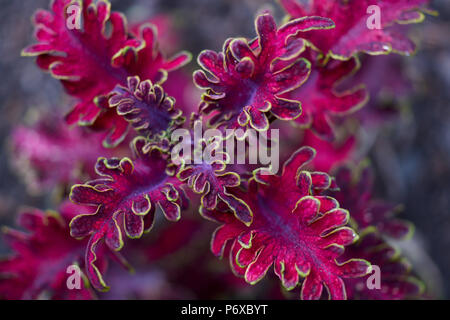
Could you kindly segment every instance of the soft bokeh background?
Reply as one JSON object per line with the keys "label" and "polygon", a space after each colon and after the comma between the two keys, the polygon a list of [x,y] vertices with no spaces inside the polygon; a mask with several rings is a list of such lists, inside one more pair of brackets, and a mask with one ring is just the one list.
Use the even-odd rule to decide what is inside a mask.
{"label": "soft bokeh background", "polygon": [[[433,293],[445,298],[450,297],[450,47],[450,0],[437,0],[432,2],[432,7],[440,13],[439,17],[428,17],[424,23],[413,27],[411,33],[419,46],[417,56],[405,58],[407,72],[414,84],[414,90],[410,99],[410,107],[403,112],[401,119],[385,126],[374,142],[369,156],[377,171],[377,190],[379,196],[396,203],[403,203],[405,207],[402,217],[409,219],[416,225],[416,233],[412,241],[399,244],[420,274],[430,286]],[[21,180],[11,168],[7,141],[12,127],[25,122],[37,112],[47,109],[67,110],[69,105],[59,82],[40,71],[31,59],[19,57],[21,49],[33,42],[33,29],[29,19],[36,8],[47,8],[49,0],[26,0],[22,1],[0,0],[0,146],[0,224],[13,224],[16,212],[24,205],[42,208],[53,208],[51,196],[34,196],[27,193]],[[279,9],[273,1],[265,0],[117,0],[112,2],[113,9],[123,11],[131,21],[140,21],[156,14],[167,13],[172,17],[179,35],[180,47],[191,51],[195,56],[204,48],[219,50],[228,36],[254,36],[253,18],[261,8],[271,8],[280,15]],[[0,241],[0,254],[7,251]],[[196,68],[195,61],[189,67]]]}

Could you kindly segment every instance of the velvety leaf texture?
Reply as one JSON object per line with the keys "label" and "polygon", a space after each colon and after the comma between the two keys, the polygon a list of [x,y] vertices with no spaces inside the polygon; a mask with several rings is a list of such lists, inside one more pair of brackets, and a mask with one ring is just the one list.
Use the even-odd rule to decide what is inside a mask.
{"label": "velvety leaf texture", "polygon": [[[419,251],[423,248],[411,237],[413,225],[396,217],[400,207],[374,198],[374,175],[366,158],[375,158],[374,168],[390,173],[397,170],[390,158],[379,157],[378,137],[390,113],[401,116],[400,109],[421,73],[403,63],[404,56],[413,54],[415,47],[407,35],[408,24],[422,21],[425,13],[434,14],[427,6],[429,0],[277,0],[286,14],[278,24],[268,9],[261,8],[254,20],[255,34],[226,39],[222,31],[246,26],[245,19],[218,31],[216,21],[203,14],[201,23],[192,23],[183,10],[198,11],[184,4],[172,12],[146,16],[167,6],[166,1],[138,1],[127,8],[134,20],[129,26],[123,13],[112,11],[109,0],[52,0],[49,10],[37,10],[33,18],[36,42],[23,50],[21,55],[35,57],[37,66],[59,81],[68,98],[54,105],[70,103],[67,115],[58,110],[40,108],[42,93],[32,96],[38,106],[24,116],[27,125],[14,126],[10,139],[12,169],[25,177],[26,191],[39,193],[40,198],[28,197],[17,184],[1,199],[0,217],[21,199],[48,205],[59,212],[25,209],[18,217],[20,230],[4,227],[5,243],[12,253],[0,261],[0,299],[159,299],[272,298],[389,300],[425,298],[423,285],[418,279],[426,268],[413,270],[394,245],[403,240],[415,242],[398,245]],[[80,267],[83,288],[71,291],[68,285],[70,265]],[[182,70],[192,57],[180,48],[183,44],[198,52],[198,70]],[[212,35],[224,44],[217,52],[197,46]],[[231,268],[224,268],[217,259],[227,256]],[[234,0],[226,6],[237,10],[244,4]],[[378,266],[381,272],[381,282],[373,281]],[[263,290],[248,287],[264,280]],[[5,115],[17,115],[17,110],[6,110]],[[179,53],[166,59],[164,52]],[[126,274],[119,266],[134,272]],[[127,259],[121,255],[125,246]]]}
{"label": "velvety leaf texture", "polygon": [[[127,33],[126,20],[122,14],[115,12],[111,12],[109,2],[104,0],[99,1],[85,0],[81,1],[61,0],[53,0],[50,11],[44,10],[37,11],[34,17],[34,21],[36,28],[35,35],[38,42],[22,51],[24,55],[37,57],[37,63],[39,67],[51,73],[55,78],[60,79],[67,92],[80,100],[67,116],[68,124],[78,123],[82,125],[91,125],[95,123],[98,128],[108,129],[109,133],[105,139],[105,145],[113,146],[119,143],[124,137],[127,127],[127,123],[116,115],[110,114],[107,122],[98,117],[109,116],[103,104],[106,95],[119,84],[125,85],[129,76],[138,76],[144,80],[148,79],[156,83],[161,83],[166,80],[168,72],[185,64],[191,58],[188,54],[182,53],[167,61],[158,49],[156,29],[153,25],[143,25],[137,38]],[[82,25],[81,29],[68,29],[68,19],[67,8],[73,5],[80,8]],[[108,36],[105,32],[106,24],[111,24],[111,30]]]}
{"label": "velvety leaf texture", "polygon": [[[398,28],[398,24],[421,22],[424,18],[423,12],[427,11],[426,6],[430,0],[354,0],[344,1],[322,0],[309,0],[305,1],[295,0],[278,0],[292,19],[313,15],[329,18],[335,23],[336,28],[327,32],[313,31],[304,35],[305,39],[309,41],[324,54],[329,55],[336,59],[348,59],[358,52],[363,52],[374,55],[396,52],[407,55],[412,54],[415,49],[415,44]],[[368,8],[375,5],[379,8],[380,28],[368,28],[372,23],[371,16],[375,11],[368,12]]]}
{"label": "velvety leaf texture", "polygon": [[336,87],[344,79],[350,76],[359,69],[359,61],[357,57],[352,58],[347,61],[342,61],[331,59],[327,62],[320,61],[319,53],[308,47],[302,55],[312,62],[312,67],[311,74],[307,82],[301,87],[293,91],[286,95],[289,99],[297,99],[302,101],[303,113],[293,121],[302,128],[310,128],[323,139],[329,140],[333,140],[335,136],[332,124],[333,117],[344,116],[357,110],[366,104],[369,98],[367,91],[363,85],[359,85],[343,91],[338,91]]}
{"label": "velvety leaf texture", "polygon": [[135,158],[134,162],[128,158],[119,159],[115,158],[109,159],[99,158],[96,166],[96,170],[100,178],[86,183],[87,184],[73,186],[70,196],[71,200],[78,204],[96,207],[96,213],[79,215],[70,222],[71,235],[76,238],[90,237],[86,251],[86,264],[89,278],[94,287],[100,290],[106,290],[107,287],[95,263],[96,259],[96,249],[100,241],[104,241],[111,250],[118,251],[123,248],[123,231],[130,238],[140,238],[145,231],[149,231],[153,224],[156,206],[160,209],[168,220],[175,221],[180,220],[180,207],[184,198],[183,192],[180,188],[180,181],[171,174],[167,164],[167,160],[159,149],[153,149],[148,155],[141,152],[146,140],[139,138],[134,141]]}
{"label": "velvety leaf texture", "polygon": [[255,172],[255,177],[250,182],[248,191],[235,190],[234,193],[246,201],[254,213],[253,223],[247,227],[228,213],[220,210],[210,211],[203,209],[203,214],[222,223],[213,236],[211,247],[214,254],[221,256],[227,243],[231,241],[230,262],[235,273],[244,277],[247,282],[253,284],[261,280],[273,264],[274,271],[287,289],[295,289],[302,276],[303,280],[301,295],[302,299],[318,299],[322,296],[323,288],[327,288],[330,299],[346,299],[346,293],[343,278],[364,276],[368,270],[368,262],[358,259],[353,259],[337,264],[336,259],[343,253],[344,247],[353,243],[357,238],[356,232],[346,226],[349,216],[347,211],[341,208],[336,200],[330,197],[314,195],[320,190],[328,189],[332,180],[324,173],[304,171],[300,168],[312,159],[315,153],[313,149],[305,147],[295,153],[284,166],[282,176],[261,175],[259,170]]}
{"label": "velvety leaf texture", "polygon": [[206,89],[200,109],[201,114],[208,114],[213,113],[210,123],[215,126],[227,128],[251,127],[258,130],[267,130],[269,123],[268,117],[269,113],[282,120],[288,120],[297,118],[301,112],[300,102],[283,98],[280,96],[301,86],[307,79],[311,69],[310,62],[300,56],[305,44],[301,39],[294,40],[290,36],[299,33],[303,34],[315,29],[327,29],[333,27],[333,23],[328,19],[316,17],[307,17],[294,20],[278,28],[272,16],[268,14],[262,14],[256,20],[257,38],[251,41],[243,38],[233,38],[226,41],[222,52],[217,53],[210,50],[203,51],[198,58],[198,63],[204,70],[200,70],[194,73],[194,81],[201,89]]}
{"label": "velvety leaf texture", "polygon": [[183,124],[185,119],[181,116],[182,111],[174,107],[175,101],[172,97],[167,97],[161,86],[152,84],[151,80],[141,81],[138,76],[128,78],[128,87],[117,86],[113,92],[109,100],[110,107],[116,107],[117,113],[130,123],[140,134],[146,136],[151,139],[156,135],[167,135],[176,128]]}

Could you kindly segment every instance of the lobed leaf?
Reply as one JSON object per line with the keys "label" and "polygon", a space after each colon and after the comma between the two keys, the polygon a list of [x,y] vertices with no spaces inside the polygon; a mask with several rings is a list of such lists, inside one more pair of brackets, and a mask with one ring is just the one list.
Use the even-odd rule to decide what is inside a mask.
{"label": "lobed leaf", "polygon": [[86,253],[86,264],[89,278],[94,287],[99,290],[107,290],[108,288],[103,280],[101,273],[95,263],[97,259],[97,247],[103,240],[110,250],[119,251],[123,246],[123,232],[130,238],[140,238],[144,232],[148,232],[153,225],[156,206],[160,209],[168,220],[175,221],[180,220],[180,208],[183,204],[184,195],[181,189],[181,182],[169,172],[167,160],[159,149],[153,149],[145,155],[142,150],[146,142],[144,138],[137,138],[133,143],[136,159],[133,161],[128,158],[119,159],[115,158],[109,159],[99,158],[96,167],[96,171],[101,178],[90,181],[82,185],[76,185],[72,187],[70,199],[77,204],[96,207],[96,211],[92,214],[81,214],[75,217],[70,223],[71,235],[76,238],[89,237]]}
{"label": "lobed leaf", "polygon": [[255,24],[257,37],[251,41],[241,38],[235,38],[229,39],[225,42],[223,51],[219,53],[209,50],[203,51],[198,58],[198,63],[204,69],[194,72],[194,82],[202,89],[206,89],[200,109],[201,115],[215,113],[209,124],[222,128],[231,128],[250,127],[262,131],[267,130],[269,124],[268,115],[271,114],[282,120],[289,120],[297,118],[301,112],[300,101],[283,98],[282,95],[299,87],[305,82],[309,75],[311,67],[309,61],[300,57],[305,45],[301,39],[293,39],[292,36],[298,33],[333,26],[332,20],[316,17],[309,17],[296,20],[277,28],[274,18],[268,14],[264,14],[257,17]]}
{"label": "lobed leaf", "polygon": [[[428,0],[375,0],[342,1],[338,2],[327,0],[311,0],[307,1],[293,0],[278,0],[291,19],[314,15],[331,19],[336,25],[335,29],[325,32],[314,30],[302,36],[322,52],[336,59],[347,60],[359,52],[364,52],[372,55],[387,54],[391,52],[395,52],[407,55],[412,54],[415,49],[415,45],[404,33],[398,30],[398,24],[416,23],[421,22],[424,18],[423,12],[427,11],[426,6],[429,2]],[[368,12],[368,8],[375,5],[379,8],[380,28],[369,28],[370,18],[375,12]]]}
{"label": "lobed leaf", "polygon": [[255,171],[255,178],[250,180],[248,190],[233,190],[234,194],[246,202],[254,213],[253,222],[249,227],[243,224],[221,208],[212,211],[202,207],[202,214],[223,224],[215,232],[210,246],[214,254],[222,257],[226,243],[231,243],[230,256],[230,263],[235,274],[243,276],[248,283],[253,284],[261,280],[273,264],[275,273],[280,279],[284,287],[290,290],[297,286],[301,278],[305,278],[302,285],[301,298],[306,299],[320,299],[323,289],[327,288],[330,298],[335,299],[346,299],[346,293],[343,278],[364,276],[367,272],[368,263],[360,259],[351,259],[338,264],[337,259],[344,251],[344,247],[353,243],[357,238],[356,232],[346,226],[349,216],[347,211],[339,207],[339,203],[331,197],[315,195],[314,190],[327,189],[331,183],[326,174],[309,172],[301,169],[314,157],[314,150],[306,147],[297,151],[285,165],[281,176],[259,176]]}
{"label": "lobed leaf", "polygon": [[[103,104],[108,93],[118,85],[125,85],[128,77],[138,75],[141,79],[150,80],[155,83],[163,83],[167,78],[167,73],[180,67],[190,60],[189,54],[182,53],[167,61],[158,48],[156,29],[153,25],[143,25],[137,37],[127,32],[127,24],[124,16],[116,12],[111,12],[110,3],[106,0],[95,1],[89,0],[53,0],[50,11],[42,10],[37,11],[33,19],[36,27],[35,35],[38,42],[23,50],[23,55],[37,57],[36,62],[41,69],[50,72],[52,76],[60,80],[67,92],[79,100],[66,118],[68,124],[93,125],[97,128],[108,131],[104,144],[108,146],[114,146],[123,140],[127,129],[127,123],[115,114],[108,111]],[[82,25],[81,29],[68,29],[67,22],[69,18],[66,9],[70,6],[76,6],[80,8]],[[111,25],[111,31],[106,34],[106,25]]]}

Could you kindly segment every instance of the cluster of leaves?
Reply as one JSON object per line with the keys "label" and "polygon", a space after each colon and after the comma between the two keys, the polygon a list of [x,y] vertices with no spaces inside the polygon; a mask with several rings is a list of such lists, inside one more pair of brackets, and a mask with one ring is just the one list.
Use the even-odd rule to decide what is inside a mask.
{"label": "cluster of leaves", "polygon": [[[194,233],[189,223],[177,222],[184,214],[199,211],[201,217],[221,224],[212,235],[211,252],[218,257],[228,256],[233,273],[252,285],[263,279],[271,266],[286,291],[301,287],[301,299],[321,299],[326,288],[330,299],[398,299],[419,297],[422,288],[402,258],[388,243],[389,238],[403,239],[412,232],[409,224],[393,217],[396,206],[373,200],[370,167],[350,169],[359,136],[347,128],[345,118],[368,103],[370,91],[361,83],[352,82],[347,89],[340,85],[360,69],[360,56],[366,54],[413,53],[414,45],[397,25],[421,21],[427,0],[325,1],[312,0],[306,3],[294,0],[279,0],[287,15],[284,24],[278,27],[270,12],[262,13],[255,20],[256,38],[228,38],[221,52],[203,50],[196,59],[201,68],[193,73],[193,81],[204,94],[189,124],[183,114],[192,109],[170,96],[172,90],[187,86],[173,71],[190,62],[190,54],[183,52],[170,59],[165,58],[158,40],[157,26],[147,23],[128,28],[124,15],[112,11],[107,0],[54,0],[49,11],[40,9],[34,16],[37,43],[25,49],[22,54],[35,57],[38,66],[60,80],[67,93],[78,102],[63,119],[48,115],[35,127],[17,129],[13,136],[14,164],[29,177],[29,184],[36,189],[72,186],[68,195],[73,204],[64,202],[58,214],[31,210],[21,214],[19,223],[29,234],[7,229],[5,234],[15,254],[0,263],[0,296],[6,298],[95,298],[97,291],[107,291],[109,287],[103,277],[111,260],[129,268],[129,264],[119,253],[126,243],[141,264],[136,276],[146,278],[159,259],[181,248]],[[286,141],[296,149],[285,163],[279,175],[267,174],[267,168],[231,167],[226,153],[221,160],[173,163],[170,156],[175,144],[169,137],[178,127],[193,130],[194,122],[203,121],[211,128],[220,130],[246,128],[267,132],[277,120],[295,126],[283,127],[281,141]],[[70,292],[66,286],[66,267],[72,264],[80,265],[86,280],[82,291]],[[155,226],[163,226],[158,213],[176,224],[150,243],[128,240],[141,238]],[[376,3],[382,10],[382,29],[371,30],[366,27],[366,7]],[[383,276],[382,289],[371,291],[364,286],[372,263],[379,266]],[[82,29],[67,29],[68,9],[73,4],[80,9]],[[124,291],[133,289],[121,287],[120,275],[110,277]],[[205,140],[193,148],[203,152]],[[202,255],[194,263],[203,264],[206,258]],[[291,152],[281,149],[286,159]],[[226,279],[225,273],[215,275]]]}

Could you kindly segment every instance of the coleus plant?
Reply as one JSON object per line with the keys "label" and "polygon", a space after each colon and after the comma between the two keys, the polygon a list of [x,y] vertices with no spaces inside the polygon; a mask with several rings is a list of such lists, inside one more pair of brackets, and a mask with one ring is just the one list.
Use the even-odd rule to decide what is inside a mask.
{"label": "coleus plant", "polygon": [[[307,1],[295,0],[278,0],[291,19],[310,15],[328,17],[336,23],[336,28],[327,33],[314,31],[305,37],[316,48],[326,55],[338,60],[347,60],[357,53],[362,52],[372,55],[385,54],[392,52],[408,55],[413,53],[416,45],[397,27],[400,25],[421,22],[425,18],[424,13],[432,12],[427,8],[428,0],[380,0],[374,1],[368,0],[356,1],[352,0],[348,1],[316,0]],[[380,12],[380,28],[368,28],[367,24],[368,18],[368,7],[376,5]]]}
{"label": "coleus plant", "polygon": [[[137,35],[128,33],[125,17],[117,12],[111,12],[109,1],[88,1],[76,2],[69,0],[52,2],[51,11],[43,10],[37,11],[33,19],[36,26],[36,38],[39,42],[23,50],[23,54],[27,56],[36,56],[38,66],[60,80],[67,92],[79,101],[67,115],[66,120],[68,124],[91,125],[95,128],[109,131],[104,140],[105,146],[116,146],[126,135],[127,123],[122,117],[108,109],[106,103],[107,95],[119,84],[125,85],[129,76],[139,76],[157,83],[163,83],[167,78],[168,72],[177,69],[190,60],[190,55],[183,52],[169,60],[164,57],[158,47],[157,34],[154,26],[145,24],[140,27]],[[71,5],[78,5],[84,28],[70,30],[67,26],[68,13],[67,8]],[[107,25],[111,26],[110,35],[105,34]]]}
{"label": "coleus plant", "polygon": [[[86,243],[67,236],[70,220],[80,212],[89,212],[90,210],[82,207],[78,207],[71,203],[62,203],[59,212],[53,211],[44,212],[37,209],[28,209],[20,214],[18,224],[27,232],[4,228],[5,239],[15,252],[14,256],[0,262],[0,268],[2,276],[1,289],[1,298],[6,299],[34,299],[38,298],[71,299],[81,299],[92,298],[94,293],[88,285],[79,290],[69,290],[66,285],[67,274],[66,269],[69,265],[75,264],[82,267],[84,263],[83,254]],[[106,263],[104,249],[98,259],[104,267]],[[83,277],[88,283],[87,278]]]}
{"label": "coleus plant", "polygon": [[339,207],[339,203],[334,198],[318,195],[331,186],[331,179],[326,173],[305,171],[301,169],[315,156],[315,151],[308,147],[302,147],[284,164],[281,176],[262,175],[261,170],[256,170],[249,182],[248,191],[236,190],[236,194],[248,203],[254,214],[254,222],[248,227],[222,210],[212,212],[201,209],[204,215],[223,223],[214,233],[211,248],[216,255],[222,255],[227,241],[231,241],[230,262],[236,273],[244,276],[246,281],[252,284],[262,279],[270,267],[274,265],[274,271],[281,280],[284,287],[289,290],[298,286],[300,276],[305,278],[302,285],[301,298],[306,299],[320,299],[324,287],[328,288],[329,297],[335,299],[346,299],[345,288],[342,278],[350,277],[359,277],[367,273],[368,262],[360,259],[351,259],[341,264],[336,263],[336,259],[343,253],[344,247],[354,242],[357,237],[355,231],[345,226],[349,217],[348,211]]}
{"label": "coleus plant", "polygon": [[[60,81],[66,91],[76,102],[64,119],[46,115],[32,128],[17,128],[12,139],[15,166],[25,163],[30,186],[65,187],[58,213],[31,209],[20,215],[19,223],[28,233],[7,229],[5,235],[14,253],[0,263],[0,297],[30,299],[44,296],[53,299],[102,298],[97,292],[110,290],[104,275],[109,259],[127,268],[131,266],[120,252],[127,245],[138,263],[138,278],[157,260],[148,257],[170,255],[177,238],[190,239],[189,224],[181,224],[182,215],[196,220],[197,227],[204,218],[221,224],[212,234],[211,252],[218,257],[228,256],[232,272],[250,285],[262,281],[271,266],[286,291],[301,288],[301,299],[321,299],[327,295],[332,299],[398,299],[419,297],[422,287],[406,266],[405,260],[389,244],[389,238],[403,239],[411,230],[410,224],[393,217],[395,207],[372,199],[372,176],[369,168],[352,172],[352,163],[362,159],[355,156],[359,138],[344,119],[365,105],[370,98],[364,84],[353,83],[348,89],[339,85],[358,71],[362,54],[412,53],[414,45],[396,25],[422,20],[428,1],[309,1],[279,0],[287,15],[280,25],[268,11],[258,15],[255,21],[256,38],[227,38],[220,53],[206,49],[198,55],[199,70],[193,72],[193,81],[203,93],[197,108],[180,104],[173,96],[187,84],[172,72],[190,62],[190,54],[183,51],[167,60],[159,43],[157,26],[147,23],[128,26],[124,15],[112,11],[107,0],[53,0],[49,10],[38,10],[33,18],[37,43],[23,50],[23,55],[36,57],[37,65]],[[216,152],[214,158],[192,163],[183,156],[175,162],[171,156],[177,142],[171,140],[172,133],[182,128],[192,131],[197,122],[223,133],[227,129],[253,129],[264,133],[276,125],[281,125],[282,158],[287,159],[279,175],[262,166],[252,168],[229,163],[229,153]],[[82,291],[69,291],[65,285],[66,267],[74,263],[82,269],[85,282]],[[387,273],[378,292],[364,287],[373,263]],[[383,13],[381,29],[369,30],[366,25],[368,5],[377,5]],[[144,234],[163,227],[165,220],[180,224],[180,228],[171,228],[151,245],[144,241]],[[79,29],[67,28],[69,6],[78,8],[82,24]],[[193,149],[202,153],[212,141],[202,139]],[[210,242],[204,233],[195,239],[203,244]],[[120,276],[112,282],[121,287]],[[191,115],[185,110],[198,110]]]}

